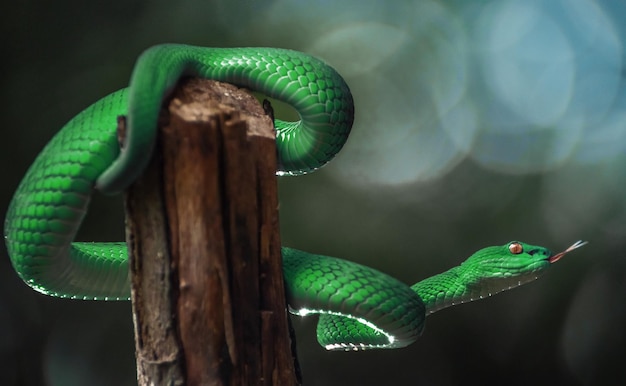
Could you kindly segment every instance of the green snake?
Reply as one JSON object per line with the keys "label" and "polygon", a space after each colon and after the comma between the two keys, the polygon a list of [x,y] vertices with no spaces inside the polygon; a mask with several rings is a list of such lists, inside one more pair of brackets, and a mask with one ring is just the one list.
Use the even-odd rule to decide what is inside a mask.
{"label": "green snake", "polygon": [[[104,97],[71,119],[40,153],[21,182],[9,206],[5,222],[5,241],[13,266],[21,278],[37,291],[53,296],[83,299],[114,300],[128,299],[130,294],[128,254],[125,242],[95,243],[73,242],[94,189],[111,195],[122,191],[144,170],[154,146],[158,114],[165,99],[182,76],[196,76],[236,84],[288,103],[300,114],[298,122],[276,121],[279,175],[299,175],[318,169],[331,159],[343,146],[351,129],[354,115],[353,99],[346,83],[335,70],[320,60],[296,51],[271,48],[207,48],[179,45],[159,45],[146,50],[137,61],[128,87]],[[519,242],[480,249],[459,266],[410,286],[376,270],[348,261],[287,248],[282,249],[285,288],[290,311],[297,314],[319,313],[318,342],[329,350],[404,347],[421,335],[426,315],[449,306],[485,297],[535,279],[564,254],[584,244],[580,241],[559,254],[552,254],[548,249]],[[116,130],[118,116],[127,116],[127,140],[120,150]]]}

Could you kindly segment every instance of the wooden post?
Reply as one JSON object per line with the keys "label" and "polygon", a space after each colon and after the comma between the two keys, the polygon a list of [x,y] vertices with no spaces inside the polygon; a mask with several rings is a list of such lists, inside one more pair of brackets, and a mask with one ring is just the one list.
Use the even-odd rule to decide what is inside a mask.
{"label": "wooden post", "polygon": [[231,85],[200,79],[182,81],[162,112],[159,125],[159,140],[150,165],[142,177],[128,190],[126,199],[127,237],[130,253],[133,312],[139,385],[298,385],[300,381],[286,310],[279,239],[275,136],[272,122],[254,97]]}

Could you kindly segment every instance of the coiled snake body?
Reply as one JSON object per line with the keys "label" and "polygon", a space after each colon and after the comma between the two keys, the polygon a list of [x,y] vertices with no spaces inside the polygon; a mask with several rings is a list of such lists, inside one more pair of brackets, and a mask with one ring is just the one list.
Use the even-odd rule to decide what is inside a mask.
{"label": "coiled snake body", "polygon": [[[106,96],[77,115],[53,138],[36,159],[19,186],[8,209],[5,224],[5,240],[13,266],[22,279],[35,289],[48,295],[73,298],[111,300],[128,299],[130,291],[126,243],[73,242],[94,189],[107,193],[119,193],[135,179],[147,163],[153,148],[158,113],[164,97],[183,75],[194,75],[244,86],[291,104],[302,117],[298,122],[276,121],[280,174],[297,175],[315,170],[330,160],[345,143],[353,122],[353,100],[347,85],[333,69],[321,61],[299,52],[270,48],[215,49],[178,45],[159,45],[148,50],[138,59],[129,87]],[[582,243],[577,243],[564,252],[554,255],[548,249],[519,242],[512,242],[502,246],[488,247],[477,252],[460,265],[446,272],[426,279],[410,287],[387,275],[367,267],[344,260],[286,248],[282,250],[285,282],[290,310],[295,314],[319,313],[318,342],[328,349],[355,349],[403,347],[415,341],[421,333],[426,315],[451,305],[481,298],[535,279],[553,262]],[[127,144],[121,152],[117,142],[116,123],[119,115],[126,115],[128,120]]]}

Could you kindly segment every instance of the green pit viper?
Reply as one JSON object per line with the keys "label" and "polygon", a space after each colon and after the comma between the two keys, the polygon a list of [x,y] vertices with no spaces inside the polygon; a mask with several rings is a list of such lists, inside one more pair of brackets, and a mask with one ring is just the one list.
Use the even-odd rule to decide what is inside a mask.
{"label": "green pit viper", "polygon": [[[130,291],[127,247],[125,243],[89,243],[73,241],[94,190],[109,194],[120,193],[141,173],[147,163],[155,143],[157,117],[163,101],[182,76],[196,76],[230,83],[251,89],[290,104],[299,113],[301,120],[296,122],[275,121],[280,175],[297,175],[316,170],[330,160],[343,146],[351,129],[354,115],[353,100],[348,86],[339,74],[324,62],[299,52],[272,48],[206,48],[181,45],[159,45],[146,50],[137,61],[128,87],[102,98],[69,121],[41,152],[22,180],[9,206],[5,222],[5,241],[13,266],[21,278],[37,291],[53,296],[84,299],[117,300],[129,298]],[[566,253],[584,244],[580,242],[555,255],[545,248],[514,241],[507,244],[481,249],[458,266],[410,286],[376,270],[348,261],[287,248],[282,249],[285,288],[290,311],[296,314],[320,313],[317,334],[320,344],[330,350],[348,350],[403,347],[415,341],[422,332],[426,315],[449,306],[486,297],[535,279]],[[116,134],[117,117],[127,116],[127,140],[121,151]]]}

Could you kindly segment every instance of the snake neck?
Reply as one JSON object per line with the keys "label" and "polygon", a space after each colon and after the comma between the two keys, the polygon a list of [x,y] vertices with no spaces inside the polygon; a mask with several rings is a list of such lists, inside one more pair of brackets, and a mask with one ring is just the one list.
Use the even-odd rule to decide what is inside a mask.
{"label": "snake neck", "polygon": [[420,296],[424,303],[427,315],[451,306],[486,298],[492,295],[521,285],[535,279],[540,275],[537,271],[531,275],[512,277],[502,277],[492,278],[481,276],[477,270],[464,265],[460,265],[442,273],[425,279],[410,287]]}

